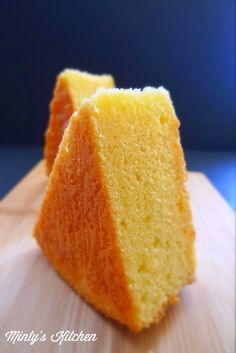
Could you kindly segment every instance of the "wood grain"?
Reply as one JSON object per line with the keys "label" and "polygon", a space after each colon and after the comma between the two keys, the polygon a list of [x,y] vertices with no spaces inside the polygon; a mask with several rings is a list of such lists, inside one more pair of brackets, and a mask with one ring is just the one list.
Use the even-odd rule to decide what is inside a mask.
{"label": "wood grain", "polygon": [[[180,294],[181,300],[175,307],[170,308],[161,323],[137,335],[131,333],[125,328],[101,315],[83,301],[54,271],[40,250],[31,234],[36,215],[47,183],[42,161],[0,202],[0,352],[9,353],[45,352],[118,353],[122,352],[169,353],[234,353],[234,276],[234,213],[204,175],[197,173],[189,173],[188,188],[190,192],[194,221],[197,233],[196,243],[198,266],[196,280],[194,284],[183,289]],[[61,346],[50,341],[50,335],[62,330],[82,331],[97,334],[98,340],[94,342],[64,342]],[[47,342],[37,343],[32,346],[26,342],[19,342],[14,345],[6,342],[5,331],[18,330],[28,333],[33,330],[37,333],[45,332],[48,338]]]}

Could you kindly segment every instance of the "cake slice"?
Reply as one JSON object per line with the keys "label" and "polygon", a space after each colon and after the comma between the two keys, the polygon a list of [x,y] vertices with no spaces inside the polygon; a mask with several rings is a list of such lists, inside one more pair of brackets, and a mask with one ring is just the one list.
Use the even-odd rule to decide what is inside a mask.
{"label": "cake slice", "polygon": [[167,307],[176,302],[178,293],[183,286],[192,282],[194,278],[195,263],[194,250],[194,231],[189,203],[189,197],[185,187],[186,171],[178,130],[179,124],[168,92],[163,88],[145,88],[144,90],[100,89],[90,99],[84,100],[78,111],[73,114],[64,135],[50,178],[46,193],[34,231],[34,235],[46,256],[62,277],[87,301],[106,315],[126,325],[132,330],[137,332],[155,322],[159,321]]}
{"label": "cake slice", "polygon": [[53,98],[50,105],[50,115],[49,124],[46,131],[44,153],[45,157],[47,174],[50,174],[65,128],[68,124],[69,119],[72,114],[78,107],[82,99],[87,98],[96,91],[98,87],[109,88],[114,87],[114,81],[112,76],[108,75],[96,75],[71,69],[67,69],[58,75],[54,92]]}

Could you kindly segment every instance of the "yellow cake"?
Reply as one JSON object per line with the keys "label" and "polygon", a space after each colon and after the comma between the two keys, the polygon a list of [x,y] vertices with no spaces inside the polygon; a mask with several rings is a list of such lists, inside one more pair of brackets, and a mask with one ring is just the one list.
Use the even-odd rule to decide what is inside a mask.
{"label": "yellow cake", "polygon": [[46,256],[59,273],[84,299],[106,315],[126,325],[132,330],[137,332],[155,322],[159,321],[167,307],[177,301],[177,294],[183,286],[192,282],[194,278],[195,263],[194,250],[194,231],[189,203],[189,197],[185,187],[186,171],[178,130],[179,124],[168,92],[163,88],[145,88],[144,90],[100,89],[88,99],[83,101],[78,111],[73,114],[64,135],[49,181],[46,193],[34,231],[34,235]]}
{"label": "yellow cake", "polygon": [[49,124],[46,131],[45,138],[45,146],[44,151],[47,173],[50,174],[58,149],[60,143],[65,129],[68,124],[69,119],[72,114],[78,107],[82,99],[89,97],[92,94],[100,87],[109,88],[114,87],[114,81],[112,76],[108,75],[96,75],[70,69],[66,69],[57,77],[56,86],[55,86],[53,98],[50,105],[50,115]]}

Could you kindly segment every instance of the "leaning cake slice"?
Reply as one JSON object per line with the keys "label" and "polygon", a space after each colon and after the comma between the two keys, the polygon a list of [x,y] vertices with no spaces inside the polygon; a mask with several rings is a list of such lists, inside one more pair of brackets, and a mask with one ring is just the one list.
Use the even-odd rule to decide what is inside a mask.
{"label": "leaning cake slice", "polygon": [[50,174],[65,128],[68,124],[69,119],[72,114],[78,107],[82,100],[82,99],[87,98],[94,93],[99,87],[108,88],[114,87],[114,81],[112,76],[108,75],[96,75],[71,69],[67,69],[58,75],[54,92],[53,98],[50,105],[50,117],[45,136],[45,142],[44,153],[45,157],[47,174]]}
{"label": "leaning cake slice", "polygon": [[119,89],[98,90],[90,99],[84,100],[78,111],[74,113],[66,130],[56,159],[34,232],[36,238],[43,251],[60,275],[87,301],[106,315],[126,325],[132,330],[137,332],[160,319],[168,306],[176,302],[178,293],[183,286],[192,282],[194,278],[195,263],[194,250],[194,231],[189,203],[189,197],[185,187],[186,171],[178,130],[179,124],[168,92],[163,88],[146,88],[142,91]]}

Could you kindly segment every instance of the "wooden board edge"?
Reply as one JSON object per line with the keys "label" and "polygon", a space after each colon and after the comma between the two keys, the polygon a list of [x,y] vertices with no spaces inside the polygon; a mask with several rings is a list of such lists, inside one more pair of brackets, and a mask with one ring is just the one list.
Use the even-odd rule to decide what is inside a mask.
{"label": "wooden board edge", "polygon": [[209,188],[210,187],[212,192],[214,192],[221,203],[228,211],[229,212],[235,216],[236,214],[236,213],[232,207],[223,196],[213,183],[204,173],[198,172],[189,172],[193,175],[198,175],[206,185],[207,183]]}
{"label": "wooden board edge", "polygon": [[[43,167],[44,161],[43,159],[42,159],[28,172],[26,174],[23,178],[19,180],[16,184],[0,201],[0,206],[4,205],[3,204],[8,202],[14,195],[14,194],[19,192],[20,190],[20,189],[24,188],[25,184],[27,184],[28,180],[32,178],[35,174],[36,176],[38,171],[39,170]],[[45,174],[46,176],[46,171]]]}

